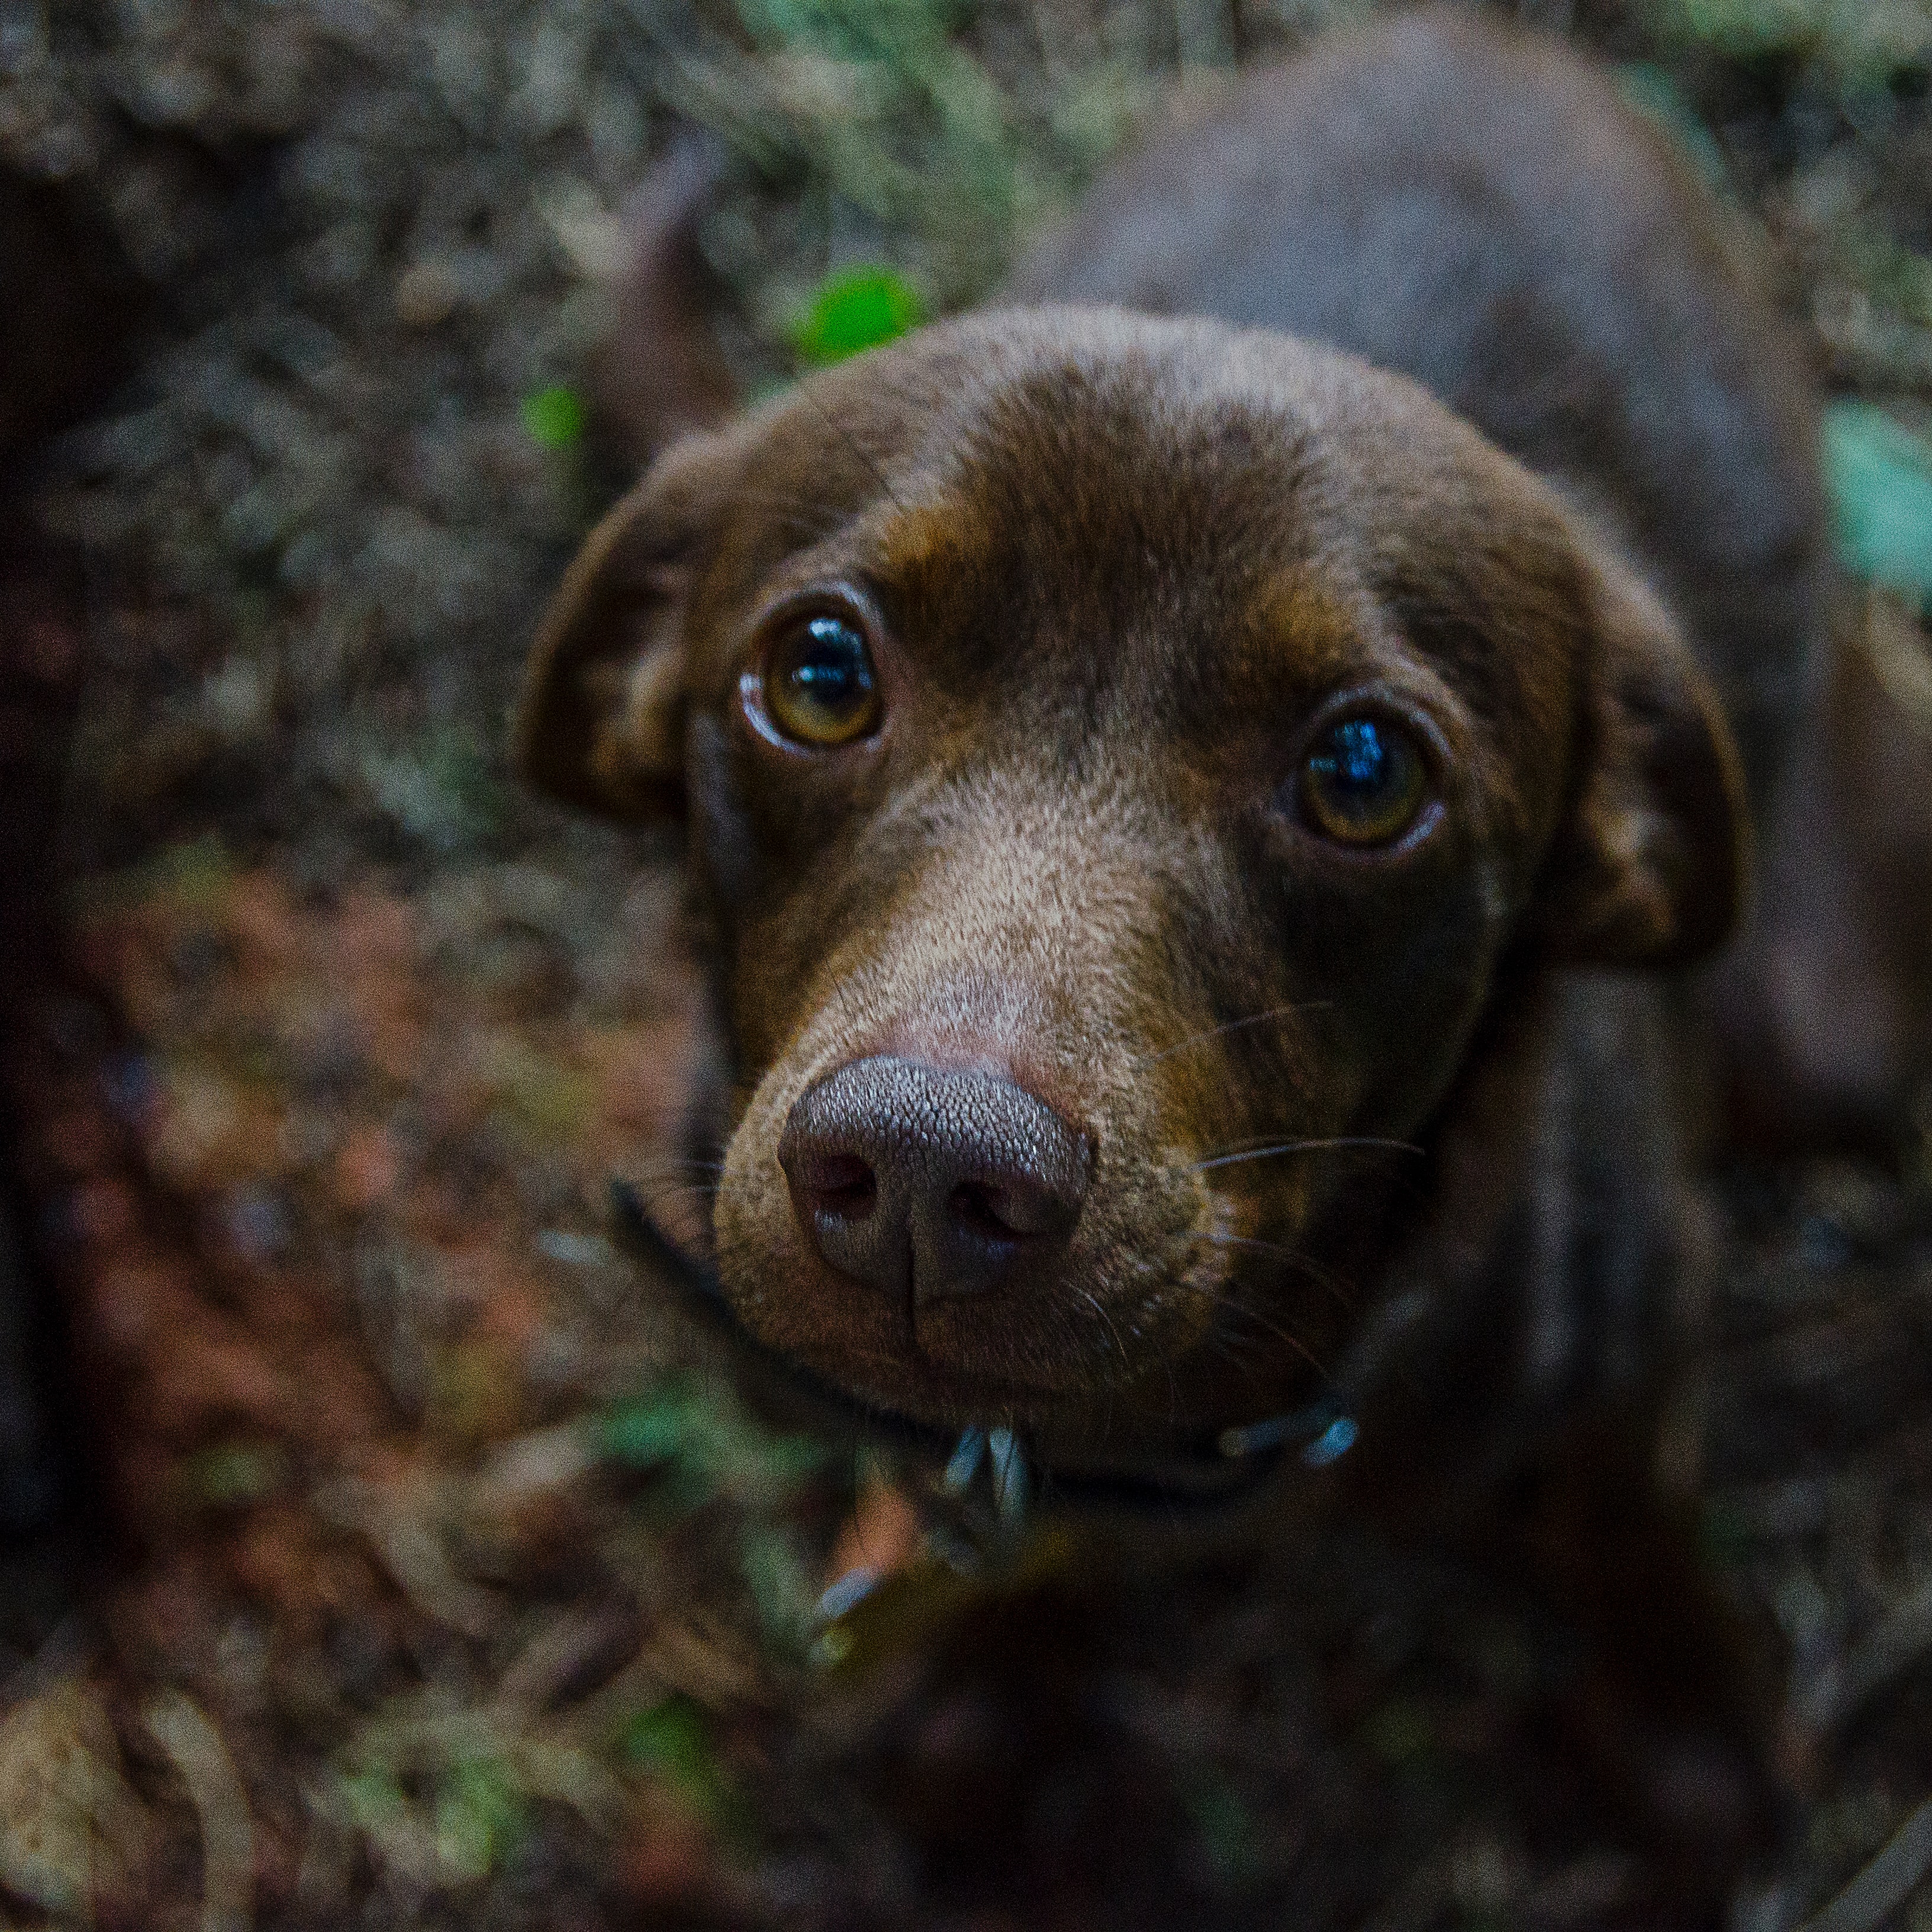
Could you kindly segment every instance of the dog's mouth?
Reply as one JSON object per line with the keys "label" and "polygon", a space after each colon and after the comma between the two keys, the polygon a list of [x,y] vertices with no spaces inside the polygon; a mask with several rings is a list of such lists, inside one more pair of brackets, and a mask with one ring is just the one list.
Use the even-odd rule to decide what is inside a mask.
{"label": "dog's mouth", "polygon": [[1184,1157],[1157,1158],[1116,1115],[1099,1133],[1064,1100],[1055,1106],[997,1062],[946,1064],[888,1053],[848,1058],[813,1078],[782,1073],[764,1084],[729,1143],[715,1219],[722,1292],[738,1322],[760,1344],[860,1401],[944,1430],[999,1420],[1042,1432],[1132,1433],[1142,1385],[1187,1358],[1210,1330],[1228,1250],[1211,1244],[1220,1204]]}
{"label": "dog's mouth", "polygon": [[970,1021],[952,1032],[830,1012],[764,1072],[728,1135],[704,1261],[682,1268],[687,1300],[760,1377],[805,1388],[839,1423],[910,1430],[931,1454],[949,1454],[966,1431],[1008,1431],[1053,1466],[1108,1469],[1172,1458],[1214,1466],[1320,1435],[1348,1404],[1331,1374],[1358,1324],[1352,1291],[1303,1247],[1338,1178],[1396,1144],[1334,1137],[1323,1099],[1295,1100],[1303,1120],[1256,1119],[1219,1074],[1090,1022],[1068,1036],[990,1025],[962,998]]}
{"label": "dog's mouth", "polygon": [[1040,1498],[1078,1508],[1227,1504],[1251,1493],[1292,1456],[1310,1470],[1328,1468],[1353,1448],[1358,1431],[1349,1403],[1339,1388],[1297,1406],[1236,1425],[1206,1424],[1150,1446],[1090,1437],[1084,1430],[1016,1423],[1016,1395],[1037,1400],[1037,1393],[954,1376],[945,1378],[950,1406],[982,1402],[984,1418],[947,1426],[863,1396],[758,1340],[734,1315],[715,1266],[668,1234],[637,1187],[616,1178],[610,1185],[612,1226],[618,1245],[671,1287],[687,1317],[724,1348],[741,1388],[790,1421],[843,1439],[882,1440],[926,1462],[946,1492],[961,1498],[982,1487],[1000,1520],[1016,1522]]}

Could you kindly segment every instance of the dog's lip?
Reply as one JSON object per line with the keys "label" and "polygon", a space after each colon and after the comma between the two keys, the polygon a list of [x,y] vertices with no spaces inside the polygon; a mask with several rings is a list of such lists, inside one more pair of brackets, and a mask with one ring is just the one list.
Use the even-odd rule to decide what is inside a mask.
{"label": "dog's lip", "polygon": [[[777,1370],[788,1390],[844,1420],[938,1456],[948,1452],[947,1484],[972,1438],[980,1438],[975,1455],[983,1453],[993,1430],[1025,1430],[1028,1462],[1036,1452],[1038,1433],[1069,1423],[1081,1430],[1083,1410],[1070,1404],[1021,1415],[996,1395],[978,1410],[958,1406],[938,1420],[909,1413],[897,1402],[874,1401],[838,1382],[824,1383],[810,1367],[760,1342],[730,1310],[713,1270],[676,1246],[656,1224],[635,1190],[614,1178],[611,1187],[614,1229],[627,1246],[666,1272],[689,1311],[714,1333],[721,1321],[754,1372]],[[1290,1435],[1316,1435],[1341,1413],[1333,1404],[1215,1433],[1212,1443],[1161,1443],[1124,1458],[1107,1443],[1112,1403],[1098,1438],[1089,1443],[1078,1436],[1054,1449],[1046,1466],[1062,1504],[1085,1500],[1102,1506],[1156,1502],[1168,1510],[1184,1502],[1213,1503],[1248,1494],[1277,1466],[1281,1442]]]}
{"label": "dog's lip", "polygon": [[[1078,1418],[1097,1406],[1109,1411],[1119,1396],[1157,1374],[1167,1355],[1150,1356],[1123,1375],[1111,1350],[1096,1364],[1068,1363],[1066,1378],[1056,1381],[999,1375],[936,1356],[923,1345],[910,1309],[904,1310],[890,1337],[877,1336],[860,1363],[834,1342],[822,1352],[766,1336],[758,1323],[755,1299],[746,1306],[720,1280],[717,1292],[721,1304],[746,1336],[804,1373],[878,1410],[920,1427],[943,1429],[1019,1419],[1030,1426]],[[1226,1260],[1218,1253],[1174,1270],[1174,1285],[1195,1287],[1199,1277],[1221,1278]],[[976,1307],[988,1314],[1007,1298],[998,1294],[979,1299]],[[1184,1349],[1201,1338],[1195,1334],[1180,1342]]]}
{"label": "dog's lip", "polygon": [[[1051,1409],[1070,1406],[1092,1397],[1090,1389],[988,1375],[936,1359],[920,1346],[915,1328],[902,1348],[879,1352],[864,1365],[865,1372],[855,1376],[850,1361],[822,1364],[796,1347],[779,1347],[776,1351],[814,1375],[836,1385],[864,1390],[863,1400],[926,1426],[953,1426],[955,1417],[998,1420],[1022,1408],[1036,1418]],[[755,1339],[758,1330],[734,1308],[733,1316]],[[931,1418],[938,1412],[948,1418],[942,1425],[934,1425]]]}

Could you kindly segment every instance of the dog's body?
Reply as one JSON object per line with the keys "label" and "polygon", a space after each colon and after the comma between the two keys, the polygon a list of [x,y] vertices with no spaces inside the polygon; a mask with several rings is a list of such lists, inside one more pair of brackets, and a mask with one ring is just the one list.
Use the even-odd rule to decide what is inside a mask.
{"label": "dog's body", "polygon": [[1436,9],[1329,45],[1290,67],[1250,78],[1214,115],[1128,163],[1015,276],[1013,299],[1107,303],[1151,314],[1205,314],[1332,344],[1414,380],[1562,492],[1667,602],[1723,694],[1729,719],[1761,800],[1806,702],[1825,622],[1826,559],[1810,384],[1790,344],[1732,256],[1718,211],[1679,154],[1617,100],[1609,80],[1552,40],[1486,28],[1461,12]]}
{"label": "dog's body", "polygon": [[1652,1388],[1679,1303],[1671,980],[1730,934],[1744,890],[1744,850],[1805,700],[1824,622],[1825,555],[1803,373],[1720,245],[1714,213],[1677,159],[1592,70],[1544,43],[1432,10],[1249,80],[1217,116],[1130,163],[1015,280],[1025,306],[967,317],[823,375],[720,433],[678,445],[586,548],[540,643],[520,732],[525,771],[567,799],[623,817],[688,808],[693,880],[710,922],[734,1088],[716,1234],[726,1298],[756,1340],[867,1406],[938,1429],[1010,1424],[1068,1468],[1189,1450],[1311,1403],[1540,1418],[1566,1400]]}

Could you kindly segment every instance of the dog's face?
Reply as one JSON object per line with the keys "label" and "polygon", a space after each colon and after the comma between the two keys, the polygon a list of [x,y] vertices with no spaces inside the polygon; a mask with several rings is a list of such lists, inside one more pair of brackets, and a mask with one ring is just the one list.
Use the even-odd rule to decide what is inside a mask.
{"label": "dog's face", "polygon": [[1040,310],[973,317],[820,376],[722,434],[679,446],[610,516],[572,569],[538,649],[520,730],[525,772],[563,796],[621,817],[688,812],[692,867],[712,920],[737,1094],[715,1228],[726,1295],[751,1334],[861,1400],[938,1426],[1008,1420],[1078,1433],[1083,1417],[1155,1432],[1203,1369],[1266,1361],[1234,1402],[1276,1405],[1373,1299],[1322,1264],[1365,1166],[1413,1163],[1470,1057],[1500,975],[1527,960],[1664,965],[1700,955],[1729,929],[1740,888],[1736,761],[1707,690],[1665,618],[1534,481],[1412,387],[1288,339],[1092,312]]}

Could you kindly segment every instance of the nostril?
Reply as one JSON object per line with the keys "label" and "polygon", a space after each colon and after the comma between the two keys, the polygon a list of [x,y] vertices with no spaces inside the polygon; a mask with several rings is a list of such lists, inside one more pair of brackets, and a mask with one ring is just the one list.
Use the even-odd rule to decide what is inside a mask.
{"label": "nostril", "polygon": [[982,1238],[1007,1240],[1018,1240],[1025,1231],[1007,1217],[1012,1210],[1002,1191],[982,1182],[966,1182],[954,1188],[947,1201],[948,1213],[955,1223]]}
{"label": "nostril", "polygon": [[855,1155],[826,1155],[811,1162],[808,1172],[802,1178],[816,1210],[838,1220],[852,1222],[862,1221],[872,1214],[878,1199],[877,1177],[869,1163]]}
{"label": "nostril", "polygon": [[793,1103],[776,1150],[798,1228],[812,1251],[836,1275],[920,1306],[1010,1285],[1028,1269],[1048,1270],[1078,1224],[1088,1184],[1088,1145],[1085,1136],[1014,1080],[992,1072],[951,1070],[889,1055],[850,1061],[806,1088]]}

